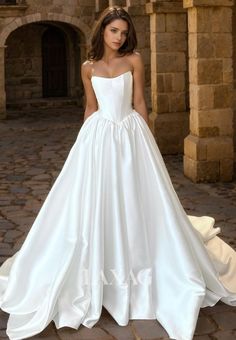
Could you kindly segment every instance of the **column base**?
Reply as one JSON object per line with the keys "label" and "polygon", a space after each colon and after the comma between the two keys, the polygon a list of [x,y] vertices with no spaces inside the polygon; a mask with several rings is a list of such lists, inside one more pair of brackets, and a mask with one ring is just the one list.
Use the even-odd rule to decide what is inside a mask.
{"label": "column base", "polygon": [[233,177],[234,159],[233,142],[231,137],[218,137],[200,138],[196,136],[190,135],[185,138],[184,143],[185,156],[184,157],[184,172],[185,176],[189,178],[194,182],[218,182],[216,181],[228,182],[232,181]]}

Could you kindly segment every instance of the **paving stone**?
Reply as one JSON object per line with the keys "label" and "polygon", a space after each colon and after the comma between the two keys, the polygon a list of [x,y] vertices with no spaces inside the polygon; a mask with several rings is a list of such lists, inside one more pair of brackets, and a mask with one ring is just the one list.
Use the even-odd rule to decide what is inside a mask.
{"label": "paving stone", "polygon": [[204,314],[209,315],[217,313],[222,313],[220,312],[224,313],[230,311],[232,311],[232,306],[226,304],[221,301],[219,301],[215,306],[211,307],[206,307],[201,310],[204,311]]}
{"label": "paving stone", "polygon": [[136,338],[135,337],[130,326],[129,325],[125,326],[121,326],[113,325],[114,326],[105,325],[103,328],[103,329],[115,338],[121,340],[134,340],[138,339]]}
{"label": "paving stone", "polygon": [[45,173],[45,169],[39,168],[33,168],[26,171],[27,176],[28,175],[40,175]]}
{"label": "paving stone", "polygon": [[9,315],[1,310],[0,311],[0,330],[6,329],[8,319]]}
{"label": "paving stone", "polygon": [[50,180],[51,178],[51,176],[47,174],[40,174],[42,175],[37,175],[33,177],[34,182],[35,181],[39,181]]}
{"label": "paving stone", "polygon": [[154,338],[168,336],[168,335],[161,325],[155,320],[133,320],[131,323],[132,328],[137,338],[138,337],[148,339]]}
{"label": "paving stone", "polygon": [[4,248],[0,248],[0,256],[11,256],[13,251],[12,249]]}
{"label": "paving stone", "polygon": [[9,248],[7,249],[11,248],[9,244],[7,243],[2,243],[1,241],[0,246],[0,248]]}
{"label": "paving stone", "polygon": [[60,340],[59,336],[58,336],[54,325],[52,321],[42,332],[32,337],[26,339],[33,340],[40,340],[44,339],[51,340]]}
{"label": "paving stone", "polygon": [[29,192],[29,189],[22,187],[11,187],[10,190],[11,193],[25,193]]}
{"label": "paving stone", "polygon": [[63,328],[65,329],[59,329],[57,332],[61,340],[114,340],[114,336],[110,335],[100,328],[99,328],[95,326],[94,327],[90,329],[81,325],[78,330],[76,330],[66,327]]}
{"label": "paving stone", "polygon": [[9,230],[5,235],[6,238],[14,239],[18,239],[20,235],[21,237],[22,233],[23,232],[16,230]]}
{"label": "paving stone", "polygon": [[2,221],[1,219],[0,224],[0,230],[4,230],[13,229],[15,225],[11,222],[9,221]]}
{"label": "paving stone", "polygon": [[[233,312],[228,311],[227,313],[218,313],[212,314],[212,317],[214,320],[219,326],[221,330],[235,330],[236,328],[236,312],[231,311]],[[236,308],[232,309],[233,310]]]}
{"label": "paving stone", "polygon": [[5,340],[5,339],[9,340],[9,337],[7,335],[5,330],[0,330],[0,338],[1,340]]}
{"label": "paving stone", "polygon": [[236,338],[236,331],[220,331],[218,332],[213,334],[214,340],[235,340]]}
{"label": "paving stone", "polygon": [[204,316],[200,316],[198,319],[198,320],[195,332],[196,335],[201,335],[208,334],[212,333],[212,332],[217,330],[217,327],[215,323],[208,317]]}

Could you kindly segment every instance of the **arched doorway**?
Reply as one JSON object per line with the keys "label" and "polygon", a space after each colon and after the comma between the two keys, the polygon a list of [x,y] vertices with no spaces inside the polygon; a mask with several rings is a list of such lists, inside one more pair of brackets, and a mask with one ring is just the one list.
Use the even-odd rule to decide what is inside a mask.
{"label": "arched doorway", "polygon": [[[84,56],[84,44],[82,43],[84,38],[81,32],[70,25],[60,22],[41,21],[35,23],[23,25],[12,32],[8,37],[6,41],[5,56],[5,75],[6,105],[8,110],[21,110],[44,107],[61,107],[67,105],[82,107],[83,99],[83,91],[80,70],[80,66]],[[19,47],[16,50],[15,46]]]}
{"label": "arched doorway", "polygon": [[42,36],[42,87],[43,97],[58,97],[67,96],[67,57],[65,39],[62,31],[55,27],[49,26]]}

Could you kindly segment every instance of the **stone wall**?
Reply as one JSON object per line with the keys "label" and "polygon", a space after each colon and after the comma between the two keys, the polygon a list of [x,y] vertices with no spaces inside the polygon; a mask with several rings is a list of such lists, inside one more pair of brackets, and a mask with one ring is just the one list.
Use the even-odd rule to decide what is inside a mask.
{"label": "stone wall", "polygon": [[5,56],[6,64],[5,70],[6,80],[6,84],[7,102],[20,100],[30,98],[38,98],[42,96],[42,67],[41,44],[41,37],[45,27],[38,25],[26,25],[12,33],[9,37],[6,42],[7,47]]}
{"label": "stone wall", "polygon": [[83,17],[83,22],[87,24],[92,25],[95,15],[95,10],[94,12],[95,4],[95,0],[38,0],[27,0],[28,8],[25,13],[26,15],[30,14],[39,13],[46,13],[49,11],[54,13],[66,15],[74,17]]}

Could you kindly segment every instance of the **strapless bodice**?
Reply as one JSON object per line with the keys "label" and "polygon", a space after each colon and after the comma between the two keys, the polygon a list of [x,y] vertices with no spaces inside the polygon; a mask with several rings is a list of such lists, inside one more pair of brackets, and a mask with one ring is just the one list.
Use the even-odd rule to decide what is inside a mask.
{"label": "strapless bodice", "polygon": [[133,79],[131,70],[119,75],[119,76],[111,78],[97,76],[93,75],[91,79],[93,88],[98,102],[98,113],[103,117],[110,120],[117,122],[121,121],[133,111],[132,102]]}

